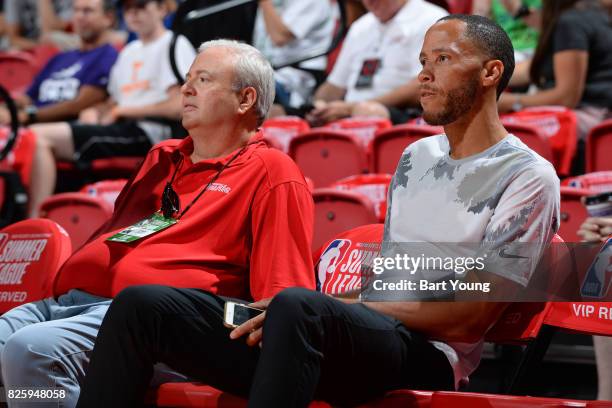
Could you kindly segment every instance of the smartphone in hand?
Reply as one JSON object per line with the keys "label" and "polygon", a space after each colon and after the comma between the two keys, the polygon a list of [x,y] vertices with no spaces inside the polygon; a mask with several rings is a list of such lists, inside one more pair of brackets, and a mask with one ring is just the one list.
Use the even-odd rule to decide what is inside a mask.
{"label": "smartphone in hand", "polygon": [[247,305],[229,301],[225,303],[224,312],[224,326],[231,328],[235,328],[239,326],[249,320],[264,312],[262,310],[247,306]]}

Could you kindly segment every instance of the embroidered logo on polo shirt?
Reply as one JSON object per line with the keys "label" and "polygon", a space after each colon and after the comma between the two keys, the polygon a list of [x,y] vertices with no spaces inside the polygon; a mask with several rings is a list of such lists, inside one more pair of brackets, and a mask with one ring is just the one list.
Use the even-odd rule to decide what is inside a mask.
{"label": "embroidered logo on polo shirt", "polygon": [[227,194],[231,192],[231,188],[225,184],[219,183],[212,183],[210,187],[209,188],[210,191],[216,191],[221,192]]}

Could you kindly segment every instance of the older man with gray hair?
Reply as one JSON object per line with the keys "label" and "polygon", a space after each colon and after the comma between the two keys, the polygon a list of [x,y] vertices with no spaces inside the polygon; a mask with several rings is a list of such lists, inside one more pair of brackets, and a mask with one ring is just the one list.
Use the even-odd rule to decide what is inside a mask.
{"label": "older man with gray hair", "polygon": [[[314,288],[314,279],[310,248],[313,223],[313,201],[300,170],[286,155],[266,145],[258,128],[266,116],[274,95],[273,70],[256,48],[233,41],[217,40],[202,45],[182,87],[182,124],[190,133],[184,140],[167,140],[152,147],[141,167],[128,183],[117,200],[113,216],[92,239],[68,259],[57,276],[54,287],[55,297],[15,308],[0,318],[0,363],[6,391],[26,387],[54,387],[64,392],[64,397],[37,406],[71,407],[76,404],[99,328],[113,298],[119,294],[119,304],[133,304],[135,312],[158,320],[159,341],[169,338],[185,338],[184,348],[159,350],[152,342],[148,349],[124,350],[127,355],[144,359],[150,350],[151,365],[147,366],[137,387],[145,391],[153,377],[155,361],[167,360],[173,368],[182,371],[184,361],[197,361],[196,368],[207,363],[194,357],[191,352],[208,353],[216,338],[208,345],[190,341],[195,333],[205,333],[211,316],[221,317],[224,300],[219,295],[256,301],[273,296],[282,289],[294,286]],[[103,398],[91,403],[88,398],[81,406],[130,407],[139,405],[125,400],[106,402],[116,391],[105,390]],[[227,356],[228,363],[237,365],[238,352]],[[9,400],[9,407],[19,406],[15,400]],[[183,370],[188,377],[196,373],[191,370]],[[125,357],[113,355],[123,364]]]}

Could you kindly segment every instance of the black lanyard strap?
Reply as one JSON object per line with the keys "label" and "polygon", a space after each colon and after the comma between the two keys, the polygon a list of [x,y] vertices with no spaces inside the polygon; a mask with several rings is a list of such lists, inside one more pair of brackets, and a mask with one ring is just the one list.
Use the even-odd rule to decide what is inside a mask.
{"label": "black lanyard strap", "polygon": [[[248,146],[258,142],[251,142],[246,145],[241,149],[225,163],[221,169],[217,171],[217,172],[206,185],[198,194],[187,206],[180,214],[177,218],[179,221],[187,212],[201,197],[220,176],[227,167],[241,154],[245,151]],[[181,160],[181,164],[176,166],[170,181],[167,182],[166,189],[169,189],[168,194],[171,194],[170,191],[176,195],[172,187],[172,184],[179,169],[183,165]],[[175,211],[179,211],[177,206]],[[162,199],[163,202],[163,196]]]}

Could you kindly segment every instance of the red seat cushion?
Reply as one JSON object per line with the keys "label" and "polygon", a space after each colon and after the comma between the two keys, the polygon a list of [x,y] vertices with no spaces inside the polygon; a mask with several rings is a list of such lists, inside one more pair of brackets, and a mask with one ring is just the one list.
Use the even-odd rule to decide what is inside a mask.
{"label": "red seat cushion", "polygon": [[42,219],[30,219],[13,224],[0,231],[0,313],[3,313],[21,304],[39,300],[52,295],[52,287],[56,273],[71,253],[71,243],[66,231],[53,221]]}

